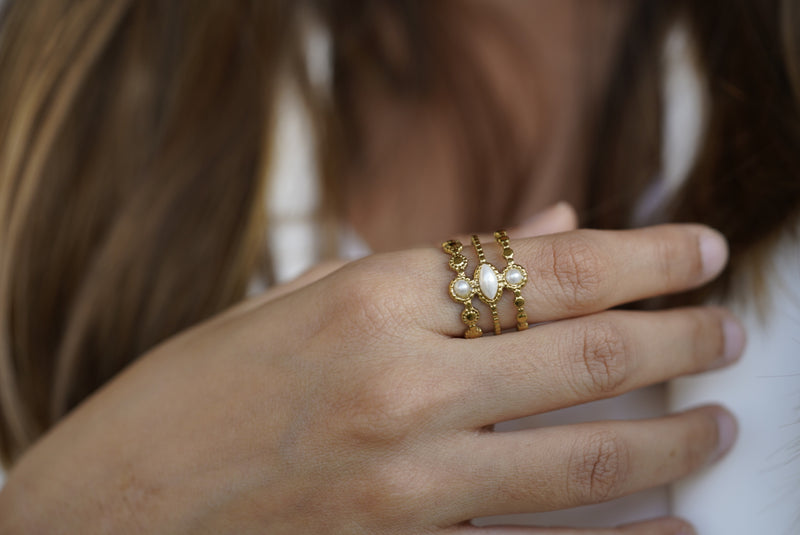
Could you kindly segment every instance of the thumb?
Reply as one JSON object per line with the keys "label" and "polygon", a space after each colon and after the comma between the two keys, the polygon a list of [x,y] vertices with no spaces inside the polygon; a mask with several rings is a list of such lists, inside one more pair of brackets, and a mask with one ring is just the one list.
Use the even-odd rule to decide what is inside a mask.
{"label": "thumb", "polygon": [[569,231],[577,228],[578,220],[577,215],[573,207],[569,204],[565,202],[560,202],[536,214],[516,227],[509,230],[509,236],[513,238],[519,238],[532,237]]}

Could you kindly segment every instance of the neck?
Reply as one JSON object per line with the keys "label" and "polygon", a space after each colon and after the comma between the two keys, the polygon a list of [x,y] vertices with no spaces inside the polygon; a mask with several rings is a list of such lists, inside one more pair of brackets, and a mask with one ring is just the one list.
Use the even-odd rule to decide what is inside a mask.
{"label": "neck", "polygon": [[[627,12],[628,2],[606,0],[547,2],[522,2],[503,0],[489,3],[473,0],[447,18],[451,32],[465,40],[460,44],[468,57],[446,57],[447,69],[436,68],[436,74],[457,72],[462,67],[475,69],[486,92],[495,98],[498,117],[482,118],[478,110],[453,107],[449,94],[424,100],[402,99],[384,87],[364,82],[357,91],[364,138],[363,159],[351,168],[344,192],[349,220],[375,251],[433,243],[445,236],[512,225],[561,199],[581,209],[585,190],[587,149],[592,140],[594,117],[603,100],[608,77]],[[499,142],[496,160],[486,163],[497,174],[486,176],[476,192],[463,178],[469,167],[470,149],[464,147],[457,127],[474,124],[479,127],[481,121],[502,123]],[[480,205],[480,224],[468,206],[475,206],[475,196],[490,192],[494,197]],[[510,176],[508,161],[523,162],[512,170],[523,178]],[[453,114],[467,114],[466,120],[453,121]],[[475,228],[476,224],[492,226],[488,228]]]}

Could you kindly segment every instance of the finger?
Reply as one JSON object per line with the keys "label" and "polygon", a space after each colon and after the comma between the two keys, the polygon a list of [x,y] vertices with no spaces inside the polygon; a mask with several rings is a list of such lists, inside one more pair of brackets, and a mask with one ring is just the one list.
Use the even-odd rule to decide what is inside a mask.
{"label": "finger", "polygon": [[560,202],[548,208],[514,228],[508,231],[509,236],[514,239],[531,237],[570,231],[577,228],[578,220],[577,215],[573,207],[569,204],[565,202]]}
{"label": "finger", "polygon": [[[721,235],[712,229],[697,225],[663,225],[656,227],[624,231],[603,231],[583,230],[512,241],[515,261],[528,271],[527,284],[521,289],[529,322],[534,323],[584,315],[636,300],[684,290],[701,285],[718,274],[727,260],[727,246]],[[439,333],[454,337],[464,333],[460,313],[463,307],[450,298],[448,286],[455,274],[449,269],[441,251],[421,250],[404,256],[402,266],[411,291],[405,293],[410,305],[427,313],[413,315],[421,326]],[[498,302],[499,317],[505,329],[514,326],[517,313],[510,290]],[[496,244],[484,241],[484,249],[488,261],[502,271],[505,266]],[[472,247],[464,246],[464,252],[470,259],[466,275],[470,276],[478,264]],[[482,328],[490,333],[492,323],[486,307],[473,299],[482,312]],[[427,272],[433,276],[419,276]]]}
{"label": "finger", "polygon": [[450,377],[458,376],[463,387],[473,394],[470,401],[448,416],[452,418],[451,425],[479,429],[487,425],[617,395],[679,376],[721,367],[734,361],[741,355],[745,342],[744,328],[729,312],[717,307],[697,307],[664,311],[611,311],[542,325],[516,336],[470,340],[448,340],[452,345],[459,344],[459,360],[446,359],[450,365],[434,372],[441,375],[443,384]]}
{"label": "finger", "polygon": [[457,512],[465,518],[554,510],[608,501],[640,490],[665,484],[684,476],[717,459],[732,445],[737,431],[734,417],[720,407],[705,407],[669,417],[650,420],[600,422],[505,433],[484,433],[464,438],[461,447],[453,445],[448,453],[472,459],[467,476],[450,490],[465,498],[457,503],[463,508]]}
{"label": "finger", "polygon": [[487,526],[483,527],[467,526],[455,532],[466,535],[610,535],[695,535],[695,531],[692,526],[682,519],[674,518],[661,518],[648,521],[629,524],[613,528],[583,529],[556,527],[497,526]]}

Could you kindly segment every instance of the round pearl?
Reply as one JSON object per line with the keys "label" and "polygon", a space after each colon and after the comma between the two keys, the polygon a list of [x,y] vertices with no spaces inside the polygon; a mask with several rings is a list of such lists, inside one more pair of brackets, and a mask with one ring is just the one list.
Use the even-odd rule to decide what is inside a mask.
{"label": "round pearl", "polygon": [[508,271],[505,278],[508,284],[512,285],[516,285],[520,284],[523,280],[523,275],[521,271],[517,268],[513,268]]}
{"label": "round pearl", "polygon": [[459,279],[454,283],[453,288],[454,294],[461,299],[465,299],[469,297],[471,293],[471,286],[467,280]]}

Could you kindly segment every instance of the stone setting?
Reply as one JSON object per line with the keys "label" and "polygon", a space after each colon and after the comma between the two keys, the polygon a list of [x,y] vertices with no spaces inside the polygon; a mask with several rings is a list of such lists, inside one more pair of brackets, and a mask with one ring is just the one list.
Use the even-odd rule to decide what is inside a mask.
{"label": "stone setting", "polygon": [[504,272],[504,279],[507,285],[512,288],[518,288],[524,285],[527,279],[527,276],[524,270],[519,266],[515,264],[511,264]]}
{"label": "stone setting", "polygon": [[472,295],[473,291],[472,287],[469,281],[465,279],[455,279],[452,284],[452,292],[455,297],[460,300],[465,300],[469,299]]}
{"label": "stone setting", "polygon": [[496,302],[499,298],[502,292],[499,277],[495,268],[491,264],[484,263],[479,266],[476,271],[475,278],[478,284],[480,291],[479,295],[484,302],[491,303]]}
{"label": "stone setting", "polygon": [[449,267],[456,272],[456,277],[449,283],[449,294],[453,300],[464,305],[464,310],[461,315],[462,320],[467,326],[463,336],[468,339],[481,337],[483,333],[480,327],[476,324],[480,316],[479,312],[472,306],[472,298],[478,290],[477,285],[470,279],[466,273],[468,262],[466,257],[462,254],[463,246],[459,240],[448,240],[442,244],[443,251],[450,256]]}
{"label": "stone setting", "polygon": [[514,268],[509,270],[506,276],[506,279],[509,285],[516,285],[522,282],[522,273],[518,269]]}

